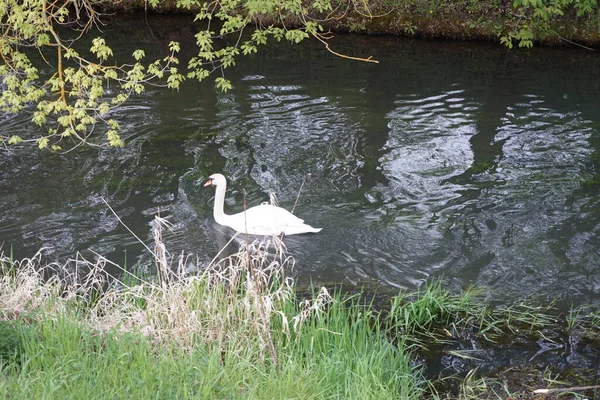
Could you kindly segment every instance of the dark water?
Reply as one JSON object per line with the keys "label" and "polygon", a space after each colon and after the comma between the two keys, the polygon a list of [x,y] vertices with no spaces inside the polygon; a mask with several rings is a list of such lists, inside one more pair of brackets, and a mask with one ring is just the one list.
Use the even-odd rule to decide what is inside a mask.
{"label": "dark water", "polygon": [[[231,213],[267,200],[269,191],[277,192],[281,206],[291,209],[302,186],[296,213],[310,224],[324,229],[320,234],[288,237],[287,244],[297,261],[294,273],[299,282],[338,283],[376,287],[383,291],[417,287],[430,279],[443,276],[453,287],[480,286],[494,299],[503,302],[526,297],[558,298],[568,303],[600,303],[600,153],[600,56],[578,49],[541,48],[509,51],[496,44],[413,40],[391,37],[338,36],[332,43],[338,51],[357,56],[374,56],[381,64],[365,64],[334,57],[313,41],[297,45],[276,44],[242,60],[226,74],[235,86],[229,93],[218,93],[210,83],[187,82],[178,93],[156,87],[131,101],[114,115],[121,125],[128,147],[101,151],[86,149],[63,155],[21,149],[0,156],[0,242],[13,247],[16,257],[29,256],[42,246],[49,261],[97,251],[118,262],[146,262],[143,249],[102,202],[103,197],[138,236],[149,241],[150,223],[157,210],[175,224],[175,232],[166,234],[166,243],[173,256],[187,250],[207,263],[228,238],[215,228],[212,218],[213,190],[200,185],[211,172],[223,172],[230,180],[225,209]],[[183,19],[150,20],[154,37],[143,22],[127,21],[107,34],[118,38],[126,54],[139,45],[158,55],[171,39],[183,42],[183,59],[193,47],[194,28]],[[1,115],[0,131],[23,135],[40,130],[24,116]]]}

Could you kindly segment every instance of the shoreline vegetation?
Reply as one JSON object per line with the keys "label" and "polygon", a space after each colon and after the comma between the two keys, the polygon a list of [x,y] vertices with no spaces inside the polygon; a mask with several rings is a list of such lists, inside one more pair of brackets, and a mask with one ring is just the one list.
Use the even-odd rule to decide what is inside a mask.
{"label": "shoreline vegetation", "polygon": [[[326,29],[335,32],[350,32],[364,34],[380,34],[462,40],[480,40],[499,41],[507,46],[531,47],[535,43],[550,45],[596,47],[600,46],[600,9],[596,1],[588,0],[455,0],[373,0],[357,2],[346,0],[333,2],[335,8],[311,17]],[[143,0],[132,0],[111,3],[101,2],[100,7],[106,12],[196,13],[200,8],[178,0],[165,0],[158,2]],[[266,13],[254,13],[252,19],[259,27],[274,24],[295,28],[303,26],[306,22],[296,16],[287,18]]]}
{"label": "shoreline vegetation", "polygon": [[[367,293],[349,294],[342,290],[315,287],[306,294],[300,294],[286,273],[295,262],[276,239],[243,245],[231,256],[215,260],[194,274],[185,272],[194,261],[182,254],[171,261],[162,239],[162,229],[169,224],[157,216],[153,225],[155,274],[123,270],[120,276],[109,277],[105,267],[111,263],[100,256],[92,262],[79,256],[63,265],[45,265],[40,253],[19,262],[2,255],[0,277],[0,395],[4,398],[120,398],[137,399],[160,398],[246,398],[261,399],[286,398],[410,399],[546,398],[533,393],[534,388],[555,390],[551,395],[599,396],[597,377],[562,373],[551,369],[509,370],[492,377],[479,374],[476,367],[460,375],[431,377],[424,360],[450,355],[467,362],[478,359],[477,346],[484,343],[522,346],[525,341],[556,340],[561,324],[571,337],[598,343],[600,312],[576,310],[562,316],[556,314],[552,305],[534,306],[523,303],[503,308],[491,307],[473,288],[456,295],[444,290],[440,282],[432,282],[416,293],[398,293],[383,307],[375,306]],[[462,349],[458,344],[465,340],[477,345],[472,349]]]}

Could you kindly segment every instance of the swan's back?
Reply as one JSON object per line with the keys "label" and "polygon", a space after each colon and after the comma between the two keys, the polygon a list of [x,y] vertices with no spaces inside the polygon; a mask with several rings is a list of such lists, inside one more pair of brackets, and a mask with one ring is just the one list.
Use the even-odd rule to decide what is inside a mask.
{"label": "swan's back", "polygon": [[251,208],[243,212],[229,216],[230,227],[239,232],[255,235],[266,235],[270,236],[283,234],[290,235],[308,233],[318,233],[322,228],[314,228],[304,222],[304,221],[285,209],[269,204],[263,204]]}

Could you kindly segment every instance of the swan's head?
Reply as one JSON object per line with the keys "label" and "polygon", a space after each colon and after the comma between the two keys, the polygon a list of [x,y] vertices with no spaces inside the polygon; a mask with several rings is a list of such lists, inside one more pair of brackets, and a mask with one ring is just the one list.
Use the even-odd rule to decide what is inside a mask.
{"label": "swan's head", "polygon": [[225,185],[226,183],[226,178],[221,174],[216,173],[218,174],[212,174],[205,183],[204,186],[214,186]]}

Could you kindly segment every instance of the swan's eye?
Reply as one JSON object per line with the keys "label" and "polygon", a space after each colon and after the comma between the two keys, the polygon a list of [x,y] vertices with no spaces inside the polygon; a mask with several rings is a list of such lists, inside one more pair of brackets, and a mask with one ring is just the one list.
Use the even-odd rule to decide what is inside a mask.
{"label": "swan's eye", "polygon": [[205,187],[211,185],[213,185],[213,180],[215,179],[211,177],[210,176],[204,184]]}

